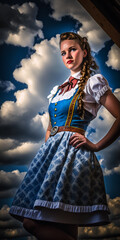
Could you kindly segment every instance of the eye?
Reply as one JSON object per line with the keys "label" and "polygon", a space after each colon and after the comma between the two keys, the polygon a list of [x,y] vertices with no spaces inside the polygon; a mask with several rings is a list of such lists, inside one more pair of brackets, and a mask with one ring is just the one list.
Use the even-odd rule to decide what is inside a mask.
{"label": "eye", "polygon": [[65,52],[61,52],[61,56],[65,56],[66,53]]}
{"label": "eye", "polygon": [[76,51],[76,48],[71,48],[71,51]]}

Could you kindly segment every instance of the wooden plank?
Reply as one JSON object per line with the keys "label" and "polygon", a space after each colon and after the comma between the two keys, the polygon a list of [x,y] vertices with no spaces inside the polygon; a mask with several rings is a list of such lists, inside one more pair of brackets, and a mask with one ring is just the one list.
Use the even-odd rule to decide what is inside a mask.
{"label": "wooden plank", "polygon": [[96,7],[90,0],[78,0],[79,3],[80,1],[80,3],[87,11],[93,18],[101,27],[109,36],[116,44],[119,48],[120,46],[120,33],[115,28],[107,19]]}

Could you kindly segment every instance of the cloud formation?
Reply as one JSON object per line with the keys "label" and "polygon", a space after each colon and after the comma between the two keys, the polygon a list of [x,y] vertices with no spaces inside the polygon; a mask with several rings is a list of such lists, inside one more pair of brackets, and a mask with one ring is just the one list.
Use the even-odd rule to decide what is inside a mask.
{"label": "cloud formation", "polygon": [[4,4],[0,3],[0,44],[5,43],[3,42],[10,44],[25,47],[27,46],[32,47],[34,43],[34,38],[37,34],[40,38],[44,38],[42,30],[43,24],[42,22],[36,19],[38,9],[35,3],[31,2],[27,2],[29,3],[23,3],[20,7],[18,4],[11,6],[7,4]]}
{"label": "cloud formation", "polygon": [[62,17],[66,16],[70,16],[74,19],[81,23],[83,25],[81,26],[78,32],[81,36],[85,36],[87,37],[91,47],[92,51],[97,52],[103,48],[105,46],[104,43],[110,39],[109,37],[102,29],[94,20],[89,14],[81,5],[77,0],[74,1],[70,0],[69,0],[69,4],[63,0],[59,1],[60,0],[45,0],[46,3],[50,3],[51,7],[54,11],[53,12],[50,16],[59,21],[60,21]]}
{"label": "cloud formation", "polygon": [[0,88],[4,91],[2,92],[7,92],[7,93],[12,90],[15,90],[16,87],[15,86],[11,81],[1,81],[0,79]]}
{"label": "cloud formation", "polygon": [[[69,71],[65,68],[63,64],[60,56],[59,43],[59,35],[57,35],[49,40],[43,40],[40,44],[36,44],[34,47],[35,52],[31,56],[29,59],[23,59],[20,64],[20,67],[15,70],[13,74],[16,81],[22,82],[27,84],[28,88],[15,92],[16,102],[11,101],[7,101],[2,104],[0,112],[0,119],[1,123],[0,130],[0,134],[2,138],[2,143],[6,142],[6,148],[2,150],[2,157],[1,164],[28,164],[32,159],[39,148],[44,138],[48,123],[48,115],[47,111],[48,103],[47,98],[46,98],[53,86],[60,84],[65,80],[69,73]],[[92,129],[96,130],[89,135],[91,141],[96,142],[100,140],[110,128],[114,120],[114,119],[103,106],[98,113],[97,118],[91,122],[88,131],[92,128]],[[102,163],[105,169],[104,174],[110,174],[109,170],[116,172],[119,172],[119,146],[120,142],[117,140],[111,146],[101,151],[101,158],[104,159]],[[119,100],[120,98],[120,90],[116,89],[114,93]],[[116,158],[115,162],[112,157],[113,153]]]}
{"label": "cloud formation", "polygon": [[[119,155],[120,157],[120,140],[119,138],[108,147],[100,151],[95,155],[101,155],[101,159],[102,159],[100,163],[103,168],[104,175],[108,175],[112,173],[119,173],[120,160]],[[111,127],[115,120],[115,118],[103,107],[101,107],[98,113],[96,118],[91,122],[88,128],[88,132],[90,129],[94,129],[89,136],[89,139],[93,142],[97,142],[105,136]],[[120,102],[120,89],[116,89],[114,92],[114,94]],[[114,155],[114,159],[113,157]]]}
{"label": "cloud formation", "polygon": [[105,167],[104,169],[103,167],[103,175],[105,176],[116,173],[119,174],[120,174],[120,163],[118,166],[113,168],[109,170]]}
{"label": "cloud formation", "polygon": [[108,205],[111,213],[110,218],[111,223],[107,225],[92,227],[80,227],[79,230],[79,235],[80,239],[83,238],[88,239],[92,238],[93,239],[97,237],[98,238],[102,239],[106,238],[105,239],[109,237],[109,239],[112,239],[112,237],[116,239],[120,236],[120,197],[117,197],[111,200],[107,194]]}
{"label": "cloud formation", "polygon": [[13,197],[16,191],[20,184],[26,173],[24,172],[21,173],[17,170],[15,170],[11,172],[6,172],[2,170],[0,172],[0,198],[6,198]]}
{"label": "cloud formation", "polygon": [[9,206],[5,205],[0,209],[0,233],[1,239],[12,239],[16,237],[28,236],[29,235],[22,226],[22,223],[21,223],[15,219],[10,216],[9,213],[9,208],[10,210]]}
{"label": "cloud formation", "polygon": [[106,62],[107,66],[113,68],[111,69],[120,70],[120,49],[115,43],[111,48],[109,52],[108,53],[108,60]]}
{"label": "cloud formation", "polygon": [[[94,227],[80,227],[79,230],[79,235],[80,239],[83,238],[95,238],[96,236],[100,238],[101,236],[101,239],[109,236],[110,239],[116,236],[116,237],[120,235],[120,197],[117,197],[113,199],[110,199],[108,195],[107,197],[108,199],[108,203],[111,213],[111,217],[110,215],[111,223],[109,224],[104,226]],[[6,205],[5,205],[1,208],[0,213],[0,227],[1,231],[0,233],[2,237],[6,238],[10,239],[9,238],[13,239],[14,237],[23,236],[28,236],[28,233],[23,229],[22,224],[10,216],[8,212],[9,212],[9,207]],[[34,240],[35,238],[30,236],[29,235],[28,240]]]}
{"label": "cloud formation", "polygon": [[9,214],[9,210],[10,208],[6,205],[4,205],[0,210],[0,233],[1,239],[12,239],[16,237],[28,236],[29,235],[22,226],[22,224],[18,221],[10,216]]}
{"label": "cloud formation", "polygon": [[[25,142],[21,143],[20,140],[18,146],[15,145],[12,149],[9,149],[9,148],[1,153],[1,159],[0,164],[3,165],[9,164],[24,165],[28,164],[28,166],[38,151],[40,147],[43,142],[41,141],[37,143]],[[4,143],[6,140],[5,138]]]}
{"label": "cloud formation", "polygon": [[[48,103],[47,96],[50,92],[54,85],[58,85],[64,81],[68,75],[68,71],[64,66],[61,59],[59,47],[59,34],[56,37],[49,40],[43,40],[40,44],[36,44],[34,47],[35,52],[31,56],[29,59],[23,59],[21,62],[21,66],[14,71],[13,74],[16,81],[22,82],[27,84],[28,88],[21,90],[15,92],[16,101],[7,101],[2,104],[0,112],[0,123],[1,121],[0,130],[1,140],[2,146],[4,145],[4,149],[1,149],[2,153],[1,164],[26,164],[31,161],[36,152],[39,148],[44,138],[48,123]],[[6,146],[4,143],[6,142]]]}

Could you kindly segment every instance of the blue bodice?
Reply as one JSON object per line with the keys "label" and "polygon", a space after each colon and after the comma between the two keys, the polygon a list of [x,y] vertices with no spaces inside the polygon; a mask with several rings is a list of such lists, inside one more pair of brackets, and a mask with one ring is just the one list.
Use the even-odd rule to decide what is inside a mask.
{"label": "blue bodice", "polygon": [[[78,87],[75,92],[71,98],[62,100],[57,102],[51,102],[49,106],[49,111],[51,123],[52,127],[57,126],[70,126],[84,129],[85,131],[87,127],[92,119],[94,118],[92,114],[86,110],[85,109],[84,119],[81,119],[78,112],[77,107],[78,102],[77,99],[79,95],[78,92]],[[57,93],[56,93],[53,98],[55,97]]]}

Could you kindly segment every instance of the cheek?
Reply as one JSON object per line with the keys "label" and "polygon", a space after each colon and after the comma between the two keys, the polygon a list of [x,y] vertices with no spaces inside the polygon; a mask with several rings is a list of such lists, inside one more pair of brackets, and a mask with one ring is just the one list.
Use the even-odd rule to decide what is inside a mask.
{"label": "cheek", "polygon": [[81,53],[76,53],[75,57],[76,59],[76,61],[81,62],[83,59],[83,54],[82,53],[80,54]]}
{"label": "cheek", "polygon": [[62,56],[62,60],[64,63],[65,59],[64,56]]}
{"label": "cheek", "polygon": [[66,63],[66,59],[64,55],[62,58],[63,63],[65,64]]}
{"label": "cheek", "polygon": [[80,56],[79,52],[74,52],[74,57],[76,60],[80,58]]}

